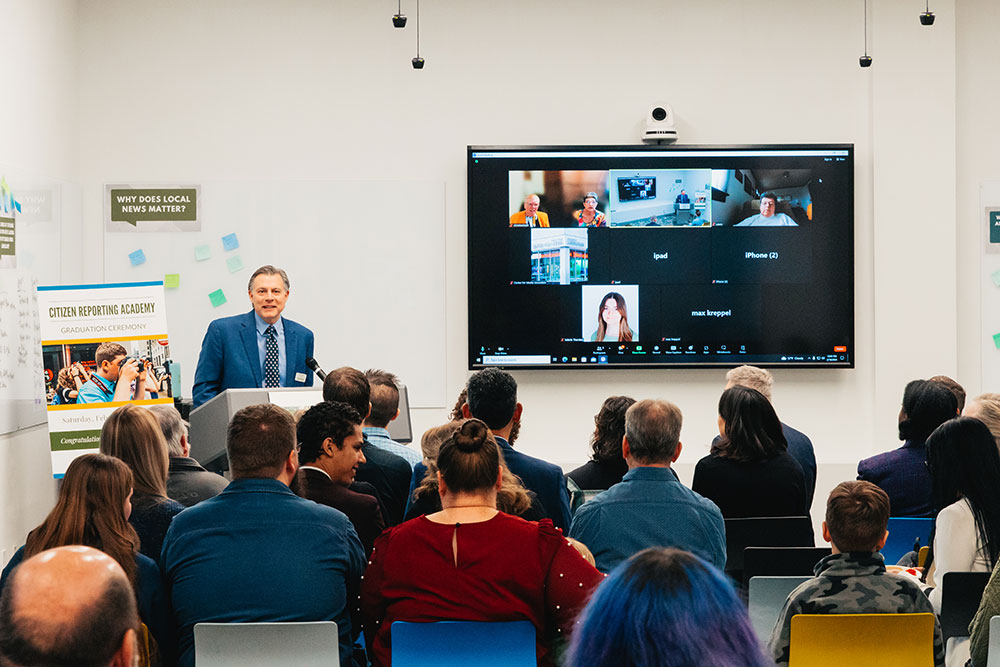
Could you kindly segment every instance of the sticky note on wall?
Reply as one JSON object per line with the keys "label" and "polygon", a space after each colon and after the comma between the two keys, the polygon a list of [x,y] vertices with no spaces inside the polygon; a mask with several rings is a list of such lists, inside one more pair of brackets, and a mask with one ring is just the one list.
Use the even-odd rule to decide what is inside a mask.
{"label": "sticky note on wall", "polygon": [[239,248],[239,242],[236,233],[230,233],[230,234],[223,236],[222,239],[224,250],[228,252]]}
{"label": "sticky note on wall", "polygon": [[211,303],[213,307],[218,307],[226,303],[227,301],[222,289],[218,289],[208,294]]}
{"label": "sticky note on wall", "polygon": [[229,257],[226,261],[226,263],[230,273],[234,273],[244,268],[244,266],[240,255],[236,255]]}
{"label": "sticky note on wall", "polygon": [[137,249],[128,255],[130,262],[132,266],[137,266],[142,264],[146,262],[146,257],[142,249]]}
{"label": "sticky note on wall", "polygon": [[164,279],[164,288],[178,288],[180,285],[180,274],[165,274]]}
{"label": "sticky note on wall", "polygon": [[994,344],[997,349],[1000,349],[1000,333],[998,333],[993,335],[993,340]]}
{"label": "sticky note on wall", "polygon": [[211,256],[211,251],[209,245],[199,245],[194,248],[195,259],[199,261],[208,260]]}

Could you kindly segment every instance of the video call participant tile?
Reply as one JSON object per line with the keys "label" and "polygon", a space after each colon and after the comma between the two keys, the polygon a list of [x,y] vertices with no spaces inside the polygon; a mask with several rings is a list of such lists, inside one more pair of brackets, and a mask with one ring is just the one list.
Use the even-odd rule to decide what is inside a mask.
{"label": "video call participant tile", "polygon": [[612,281],[649,285],[660,284],[696,284],[710,281],[712,234],[709,228],[671,229],[614,229],[609,236],[610,253],[609,260]]}
{"label": "video call participant tile", "polygon": [[763,228],[712,228],[712,252],[711,280],[731,284],[808,283],[812,281],[812,231],[801,227],[785,228]]}
{"label": "video call participant tile", "polygon": [[660,294],[657,339],[683,337],[679,342],[692,341],[698,342],[717,341],[738,344],[742,341],[759,341],[762,334],[762,309],[760,288],[754,286],[704,285],[679,288],[661,287]]}

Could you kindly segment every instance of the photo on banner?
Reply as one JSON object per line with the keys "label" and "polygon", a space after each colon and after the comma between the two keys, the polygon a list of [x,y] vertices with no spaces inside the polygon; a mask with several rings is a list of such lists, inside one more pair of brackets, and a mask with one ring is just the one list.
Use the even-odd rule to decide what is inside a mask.
{"label": "photo on banner", "polygon": [[98,450],[102,424],[115,409],[130,402],[140,405],[173,404],[170,372],[170,352],[162,281],[149,282],[37,287],[42,351],[53,476],[61,478],[70,462],[79,455]]}

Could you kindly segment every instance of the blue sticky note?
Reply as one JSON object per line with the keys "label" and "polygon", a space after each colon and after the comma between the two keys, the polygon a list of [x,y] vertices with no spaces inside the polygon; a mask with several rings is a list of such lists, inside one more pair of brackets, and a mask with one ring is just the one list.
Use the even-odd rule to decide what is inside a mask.
{"label": "blue sticky note", "polygon": [[230,233],[230,234],[223,236],[222,239],[224,250],[228,252],[239,248],[239,242],[236,233]]}
{"label": "blue sticky note", "polygon": [[130,261],[132,266],[137,266],[142,264],[146,262],[146,257],[142,249],[138,249],[128,255]]}

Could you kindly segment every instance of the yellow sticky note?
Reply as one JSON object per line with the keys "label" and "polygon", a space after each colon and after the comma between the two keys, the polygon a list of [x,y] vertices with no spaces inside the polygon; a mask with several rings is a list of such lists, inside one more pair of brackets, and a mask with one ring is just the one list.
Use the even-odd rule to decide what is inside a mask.
{"label": "yellow sticky note", "polygon": [[164,288],[178,288],[180,285],[180,274],[173,273],[175,274],[164,274]]}

